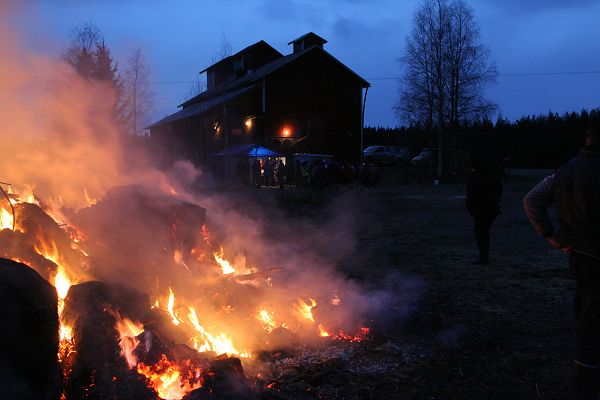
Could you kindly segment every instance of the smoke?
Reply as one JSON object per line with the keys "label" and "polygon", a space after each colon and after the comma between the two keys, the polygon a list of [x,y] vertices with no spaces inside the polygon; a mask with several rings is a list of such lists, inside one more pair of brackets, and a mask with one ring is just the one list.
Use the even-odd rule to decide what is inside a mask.
{"label": "smoke", "polygon": [[[385,309],[395,298],[391,291],[366,292],[356,283],[337,272],[334,263],[355,251],[351,218],[341,212],[320,227],[299,223],[289,226],[288,221],[275,207],[266,212],[248,197],[233,198],[213,193],[200,192],[193,186],[206,176],[187,162],[177,162],[166,172],[152,167],[151,157],[140,151],[133,152],[124,145],[123,134],[113,120],[116,95],[111,85],[81,78],[63,62],[25,53],[17,44],[14,35],[0,27],[0,53],[3,57],[0,69],[0,129],[2,137],[2,156],[0,160],[0,181],[11,183],[18,193],[33,186],[33,192],[45,203],[57,206],[84,235],[86,242],[81,244],[91,260],[86,275],[99,280],[118,283],[149,294],[163,305],[171,287],[176,294],[175,308],[184,322],[190,306],[196,307],[202,324],[217,332],[222,331],[243,349],[254,349],[282,344],[272,335],[265,341],[265,327],[255,321],[258,310],[265,310],[273,319],[271,329],[286,327],[295,333],[295,340],[315,340],[319,324],[332,331],[357,329],[373,312]],[[239,273],[225,274],[214,260],[223,245],[222,255]],[[311,313],[310,317],[301,315],[303,305]]]}

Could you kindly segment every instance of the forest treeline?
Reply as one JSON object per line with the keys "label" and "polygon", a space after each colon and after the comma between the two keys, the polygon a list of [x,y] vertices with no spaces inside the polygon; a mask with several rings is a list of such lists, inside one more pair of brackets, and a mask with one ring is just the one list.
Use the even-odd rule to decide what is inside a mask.
{"label": "forest treeline", "polygon": [[[457,128],[446,132],[446,143],[455,148],[507,160],[507,166],[511,168],[555,168],[576,155],[584,142],[585,131],[591,122],[600,122],[600,108],[595,108],[589,111],[571,112],[561,115],[551,111],[544,115],[526,116],[512,122],[499,115],[495,123],[489,118],[461,125]],[[431,132],[418,126],[396,128],[366,127],[364,131],[364,147],[371,145],[391,145],[408,146],[414,156],[426,147],[436,147],[437,139],[437,131]]]}

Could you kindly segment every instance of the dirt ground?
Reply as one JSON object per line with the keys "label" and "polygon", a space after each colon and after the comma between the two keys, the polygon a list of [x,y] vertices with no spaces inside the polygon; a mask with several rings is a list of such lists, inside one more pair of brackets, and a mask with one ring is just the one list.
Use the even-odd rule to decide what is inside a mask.
{"label": "dirt ground", "polygon": [[[573,340],[572,298],[574,287],[566,256],[552,249],[534,232],[522,210],[521,198],[544,175],[543,171],[510,171],[505,183],[500,215],[492,227],[491,266],[470,264],[477,254],[472,229],[473,222],[464,207],[464,183],[440,185],[402,183],[402,173],[390,168],[382,170],[382,181],[372,189],[357,186],[324,193],[301,193],[290,190],[284,194],[258,189],[253,193],[267,208],[281,206],[289,225],[311,222],[315,227],[345,215],[341,220],[350,222],[343,228],[352,230],[353,250],[337,257],[336,266],[343,273],[370,289],[387,288],[399,297],[371,321],[373,333],[370,341],[352,349],[344,349],[319,361],[300,366],[277,382],[277,398],[456,399],[570,399],[570,356]],[[331,243],[322,245],[333,259],[341,239],[332,237]],[[270,230],[276,237],[278,228],[274,226]],[[276,204],[263,201],[269,196]]]}
{"label": "dirt ground", "polygon": [[[413,392],[413,399],[566,399],[570,397],[570,354],[573,338],[572,298],[574,287],[566,256],[549,248],[545,241],[535,235],[522,210],[521,199],[542,175],[535,172],[525,174],[514,171],[505,183],[500,215],[492,227],[492,266],[479,266],[469,263],[476,255],[471,220],[464,207],[464,184],[458,184],[435,187],[427,185],[395,185],[392,175],[377,189],[361,193],[372,206],[362,210],[360,243],[369,251],[362,252],[346,268],[354,274],[368,261],[360,256],[378,252],[381,268],[373,270],[367,280],[378,281],[385,275],[384,269],[392,268],[424,278],[425,290],[418,309],[407,326],[394,332],[394,336],[409,332],[411,338],[434,349],[430,355],[420,360],[409,376],[408,388]],[[380,219],[381,224],[368,223]]]}

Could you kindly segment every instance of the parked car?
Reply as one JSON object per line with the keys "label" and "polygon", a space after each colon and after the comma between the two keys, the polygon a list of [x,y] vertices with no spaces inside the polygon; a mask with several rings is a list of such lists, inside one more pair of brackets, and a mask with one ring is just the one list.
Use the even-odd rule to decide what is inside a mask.
{"label": "parked car", "polygon": [[[463,150],[456,150],[456,159],[454,159],[452,152],[448,149],[444,152],[444,156],[443,160],[445,169],[459,174],[460,175],[464,175],[468,173],[471,163],[470,152]],[[410,167],[419,167],[424,168],[426,167],[437,168],[438,154],[438,148],[424,148],[419,155],[413,158],[410,162]]]}
{"label": "parked car", "polygon": [[408,147],[396,146],[369,146],[362,151],[365,158],[370,156],[375,164],[382,165],[408,165],[411,159]]}

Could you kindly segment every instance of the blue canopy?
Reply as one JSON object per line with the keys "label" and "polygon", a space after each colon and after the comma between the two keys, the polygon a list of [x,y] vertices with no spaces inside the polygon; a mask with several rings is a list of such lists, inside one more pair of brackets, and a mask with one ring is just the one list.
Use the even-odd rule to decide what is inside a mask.
{"label": "blue canopy", "polygon": [[211,153],[210,152],[209,156],[216,157],[220,156],[251,157],[256,157],[260,158],[267,157],[277,157],[282,155],[264,147],[253,144],[245,144],[243,145],[238,145],[230,146],[227,150]]}

